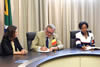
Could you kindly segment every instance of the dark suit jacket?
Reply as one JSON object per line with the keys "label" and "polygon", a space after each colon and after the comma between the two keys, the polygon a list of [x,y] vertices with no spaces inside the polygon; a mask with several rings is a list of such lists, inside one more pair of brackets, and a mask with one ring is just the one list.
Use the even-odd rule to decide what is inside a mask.
{"label": "dark suit jacket", "polygon": [[[7,38],[3,37],[1,44],[2,49],[2,53],[4,53],[1,55],[13,55],[13,49],[11,45],[11,40],[10,40],[6,37]],[[18,48],[20,52],[22,49],[23,49],[19,42],[18,38],[15,38],[14,40],[15,50],[16,52]]]}

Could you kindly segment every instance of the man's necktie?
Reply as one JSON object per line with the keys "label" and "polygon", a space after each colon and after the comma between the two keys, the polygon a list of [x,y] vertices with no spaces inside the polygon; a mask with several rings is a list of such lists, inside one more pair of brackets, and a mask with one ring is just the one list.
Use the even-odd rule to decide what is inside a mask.
{"label": "man's necktie", "polygon": [[47,36],[46,39],[46,46],[48,49],[49,45],[48,47],[49,41]]}

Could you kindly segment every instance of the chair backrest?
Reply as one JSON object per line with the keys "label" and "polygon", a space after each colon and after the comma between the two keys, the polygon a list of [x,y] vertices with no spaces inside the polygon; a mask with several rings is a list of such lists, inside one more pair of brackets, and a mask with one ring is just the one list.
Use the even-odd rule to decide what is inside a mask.
{"label": "chair backrest", "polygon": [[27,41],[27,46],[29,52],[31,49],[32,41],[34,40],[36,33],[37,32],[28,32],[26,33]]}
{"label": "chair backrest", "polygon": [[[79,31],[70,31],[70,48],[75,48],[76,46],[76,35],[75,37],[76,33],[81,32]],[[91,30],[87,30],[90,32],[91,32]]]}

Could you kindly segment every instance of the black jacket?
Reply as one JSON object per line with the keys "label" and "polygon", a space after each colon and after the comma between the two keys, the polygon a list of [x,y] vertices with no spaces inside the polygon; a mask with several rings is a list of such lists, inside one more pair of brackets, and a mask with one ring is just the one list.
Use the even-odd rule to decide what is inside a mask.
{"label": "black jacket", "polygon": [[[11,40],[10,40],[6,37],[7,38],[3,37],[1,44],[2,51],[2,55],[13,55],[13,49],[11,45]],[[18,38],[15,38],[14,40],[15,50],[16,52],[18,48],[20,52],[22,49],[23,49],[19,42]]]}

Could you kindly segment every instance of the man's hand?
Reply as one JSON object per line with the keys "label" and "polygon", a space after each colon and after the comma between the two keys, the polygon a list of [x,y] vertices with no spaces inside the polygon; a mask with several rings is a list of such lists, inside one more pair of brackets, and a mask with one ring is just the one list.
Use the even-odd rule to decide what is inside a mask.
{"label": "man's hand", "polygon": [[58,50],[58,47],[52,47],[51,46],[50,51],[57,50]]}
{"label": "man's hand", "polygon": [[46,47],[41,47],[40,50],[43,51],[47,51],[49,49]]}

